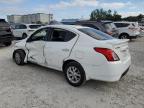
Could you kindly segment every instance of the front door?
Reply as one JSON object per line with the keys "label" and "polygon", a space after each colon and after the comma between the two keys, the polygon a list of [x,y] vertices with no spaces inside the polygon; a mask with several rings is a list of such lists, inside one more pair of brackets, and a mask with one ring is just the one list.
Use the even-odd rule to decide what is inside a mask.
{"label": "front door", "polygon": [[35,62],[33,63],[41,64],[41,65],[45,64],[45,59],[43,51],[44,53],[44,47],[46,42],[46,38],[48,34],[48,29],[46,28],[42,28],[44,29],[41,29],[37,31],[33,34],[32,35],[28,40],[26,45],[26,49],[27,48],[29,52],[28,53],[28,61]]}
{"label": "front door", "polygon": [[74,45],[78,37],[76,34],[70,31],[58,28],[52,28],[51,35],[51,37],[49,41],[47,42],[46,43],[44,50],[44,54],[49,67],[57,69],[61,69],[63,63],[63,59],[64,60],[70,55],[72,48]]}

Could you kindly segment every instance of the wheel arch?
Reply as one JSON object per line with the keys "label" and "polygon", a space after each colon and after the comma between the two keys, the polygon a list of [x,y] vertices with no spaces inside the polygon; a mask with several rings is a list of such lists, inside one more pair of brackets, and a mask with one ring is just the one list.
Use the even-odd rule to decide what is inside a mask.
{"label": "wheel arch", "polygon": [[25,32],[23,32],[22,35],[27,35],[27,33]]}
{"label": "wheel arch", "polygon": [[68,63],[73,62],[75,62],[79,64],[83,67],[78,61],[72,59],[68,59],[68,60],[63,61],[62,70],[64,70],[64,69]]}

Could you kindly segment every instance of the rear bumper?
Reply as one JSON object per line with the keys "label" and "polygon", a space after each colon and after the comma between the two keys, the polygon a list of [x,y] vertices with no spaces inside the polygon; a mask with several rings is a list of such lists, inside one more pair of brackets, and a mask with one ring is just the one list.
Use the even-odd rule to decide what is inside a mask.
{"label": "rear bumper", "polygon": [[121,78],[123,76],[127,73],[130,67],[131,63],[131,59],[130,56],[127,60],[123,61],[119,61],[115,62],[107,63],[103,65],[97,66],[90,66],[90,65],[85,68],[86,73],[87,77],[87,80],[91,79],[104,81],[108,82],[112,82],[119,81]]}
{"label": "rear bumper", "polygon": [[134,32],[136,33],[132,33],[129,37],[131,39],[136,39],[138,36],[139,38],[140,32]]}
{"label": "rear bumper", "polygon": [[118,33],[111,35],[116,38],[120,37],[119,36],[119,34]]}
{"label": "rear bumper", "polygon": [[135,39],[139,36],[137,35],[135,36],[129,36],[129,39]]}

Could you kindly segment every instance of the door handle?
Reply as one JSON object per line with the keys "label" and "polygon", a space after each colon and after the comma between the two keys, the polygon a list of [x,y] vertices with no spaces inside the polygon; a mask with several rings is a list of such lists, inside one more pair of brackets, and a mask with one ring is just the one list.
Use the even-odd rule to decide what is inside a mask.
{"label": "door handle", "polygon": [[62,51],[67,52],[70,50],[66,48],[67,49],[62,49]]}

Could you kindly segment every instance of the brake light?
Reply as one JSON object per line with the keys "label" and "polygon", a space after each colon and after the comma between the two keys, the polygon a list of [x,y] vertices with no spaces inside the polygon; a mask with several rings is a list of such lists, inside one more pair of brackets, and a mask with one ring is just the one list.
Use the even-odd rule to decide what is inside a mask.
{"label": "brake light", "polygon": [[113,50],[106,48],[94,48],[95,51],[99,53],[100,53],[105,56],[107,60],[111,62],[114,61],[119,61],[120,60],[118,56]]}
{"label": "brake light", "polygon": [[112,32],[107,32],[107,34],[112,35],[114,33]]}

